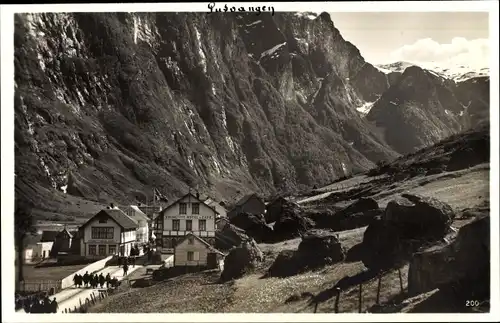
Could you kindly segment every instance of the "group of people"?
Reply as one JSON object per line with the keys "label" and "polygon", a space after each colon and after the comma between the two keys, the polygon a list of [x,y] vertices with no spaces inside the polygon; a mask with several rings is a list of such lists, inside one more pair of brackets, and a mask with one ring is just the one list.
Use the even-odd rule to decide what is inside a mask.
{"label": "group of people", "polygon": [[103,288],[105,284],[107,288],[112,287],[116,287],[118,284],[118,279],[115,277],[111,278],[109,273],[105,276],[101,273],[100,275],[94,274],[90,274],[87,272],[83,275],[75,274],[73,280],[76,287],[87,287],[98,288],[99,286]]}
{"label": "group of people", "polygon": [[47,292],[42,294],[38,294],[30,295],[24,297],[16,296],[16,310],[22,308],[24,309],[26,313],[57,313],[58,307],[59,307],[55,297],[51,301],[47,294]]}

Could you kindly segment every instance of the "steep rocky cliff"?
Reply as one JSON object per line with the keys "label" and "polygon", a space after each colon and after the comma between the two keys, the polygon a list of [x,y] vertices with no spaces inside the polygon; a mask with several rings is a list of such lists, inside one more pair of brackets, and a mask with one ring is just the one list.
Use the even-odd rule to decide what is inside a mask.
{"label": "steep rocky cliff", "polygon": [[[325,183],[353,171],[367,170],[379,161],[391,159],[422,144],[428,144],[460,129],[459,121],[446,115],[440,105],[428,113],[418,110],[418,114],[438,124],[409,143],[386,141],[370,120],[381,122],[378,117],[364,118],[356,109],[381,97],[386,102],[409,81],[410,77],[389,88],[395,81],[364,60],[357,48],[343,39],[326,12],[318,16],[293,13],[260,14],[150,13],[42,13],[16,15],[15,22],[15,146],[17,178],[21,178],[19,193],[32,196],[42,188],[101,202],[113,201],[126,203],[148,199],[154,185],[170,198],[186,191],[188,186],[197,187],[220,199],[228,199],[249,190],[255,190],[263,194]],[[426,100],[442,94],[432,92],[436,81],[424,80]],[[370,114],[375,117],[381,103],[377,103]],[[456,112],[452,101],[447,109]],[[414,70],[415,78],[423,72]]]}
{"label": "steep rocky cliff", "polygon": [[405,154],[412,152],[416,149],[431,145],[443,138],[447,137],[464,129],[462,118],[465,108],[454,92],[455,82],[440,76],[432,71],[425,70],[417,66],[411,66],[406,68],[395,84],[388,89],[374,105],[367,115],[367,119],[375,122],[377,126],[383,129],[387,141],[398,153]]}

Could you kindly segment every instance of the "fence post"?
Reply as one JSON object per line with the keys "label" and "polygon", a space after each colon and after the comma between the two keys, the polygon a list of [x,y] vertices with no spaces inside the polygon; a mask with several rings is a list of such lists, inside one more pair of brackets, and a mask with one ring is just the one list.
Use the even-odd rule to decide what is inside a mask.
{"label": "fence post", "polygon": [[317,301],[315,302],[314,313],[317,313],[317,309],[319,302]]}
{"label": "fence post", "polygon": [[380,297],[381,283],[382,275],[380,275],[378,281],[377,294],[376,299],[376,303],[377,305],[381,303],[379,303]]}
{"label": "fence post", "polygon": [[74,310],[75,314],[77,311],[77,306],[75,305]]}
{"label": "fence post", "polygon": [[339,313],[339,302],[341,291],[339,287],[337,287],[336,290],[336,296],[335,305],[334,310],[335,308],[335,313]]}
{"label": "fence post", "polygon": [[359,284],[359,288],[358,303],[358,312],[361,313],[362,311],[362,284]]}
{"label": "fence post", "polygon": [[401,270],[399,267],[398,271],[400,283],[401,292],[402,294],[404,290],[402,277]]}
{"label": "fence post", "polygon": [[[82,307],[82,301],[80,297],[79,300],[80,307]],[[75,307],[76,307],[76,306],[75,305]]]}

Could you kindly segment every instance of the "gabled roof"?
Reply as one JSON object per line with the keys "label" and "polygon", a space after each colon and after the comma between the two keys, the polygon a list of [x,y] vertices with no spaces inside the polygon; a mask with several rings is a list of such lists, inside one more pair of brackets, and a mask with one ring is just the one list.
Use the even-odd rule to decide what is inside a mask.
{"label": "gabled roof", "polygon": [[209,205],[208,205],[191,193],[189,193],[179,198],[171,204],[165,208],[160,212],[160,214],[164,214],[165,211],[171,208],[179,203],[179,201],[180,201],[186,197],[190,196],[194,199],[212,210],[217,214],[219,214],[219,212],[213,207]]}
{"label": "gabled roof", "polygon": [[[192,233],[187,233],[184,239],[175,246],[181,245],[179,244],[183,242],[189,237],[193,237],[199,241],[203,244],[211,251],[225,256],[226,255],[222,252],[218,250],[211,245],[200,237],[197,236]],[[176,249],[176,247],[173,248]]]}
{"label": "gabled roof", "polygon": [[119,209],[103,209],[83,224],[81,228],[84,228],[91,221],[96,217],[105,214],[115,222],[121,227],[126,230],[131,229],[136,229],[137,225],[135,221],[129,217],[129,216]]}
{"label": "gabled roof", "polygon": [[44,230],[41,237],[40,242],[51,242],[55,241],[56,238],[60,231],[54,231]]}
{"label": "gabled roof", "polygon": [[226,217],[221,217],[217,219],[216,219],[215,223],[219,223],[221,221],[225,221],[229,223],[231,221]]}
{"label": "gabled roof", "polygon": [[126,214],[134,220],[150,221],[151,219],[142,211],[141,211],[139,207],[135,205],[131,205],[128,207],[132,210],[131,214]]}
{"label": "gabled roof", "polygon": [[249,200],[253,197],[255,197],[260,200],[261,200],[259,196],[257,194],[253,193],[243,196],[235,205],[236,206],[241,206],[243,205]]}

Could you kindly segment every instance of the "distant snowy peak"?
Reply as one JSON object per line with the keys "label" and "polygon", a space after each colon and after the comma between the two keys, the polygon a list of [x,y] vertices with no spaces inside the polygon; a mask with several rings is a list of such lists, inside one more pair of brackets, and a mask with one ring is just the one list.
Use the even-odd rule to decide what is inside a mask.
{"label": "distant snowy peak", "polygon": [[446,66],[431,62],[429,63],[421,63],[399,62],[389,64],[383,64],[375,65],[376,68],[383,72],[387,74],[394,72],[403,73],[407,67],[414,66],[418,66],[429,71],[432,71],[443,77],[454,80],[456,82],[460,82],[476,77],[489,76],[489,67],[478,67],[476,68],[464,65]]}

